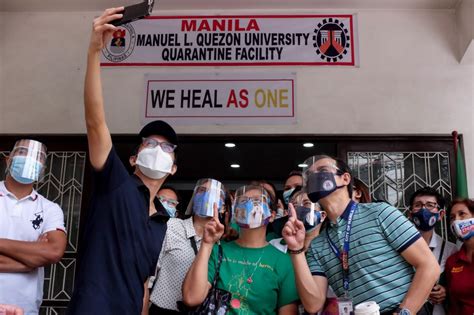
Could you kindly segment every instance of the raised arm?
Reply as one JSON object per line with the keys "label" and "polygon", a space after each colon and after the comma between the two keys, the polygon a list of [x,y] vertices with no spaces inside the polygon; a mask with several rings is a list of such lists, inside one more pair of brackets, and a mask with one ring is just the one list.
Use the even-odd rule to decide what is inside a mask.
{"label": "raised arm", "polygon": [[300,221],[296,219],[296,212],[292,204],[289,204],[290,216],[282,232],[283,237],[287,244],[289,251],[294,251],[299,253],[291,255],[292,262],[295,273],[295,277],[297,290],[302,303],[306,311],[310,313],[316,313],[323,307],[325,300],[327,288],[327,279],[322,276],[313,276],[307,262],[304,251],[298,252],[304,247],[305,235],[305,231],[304,224]]}
{"label": "raised arm", "polygon": [[401,307],[408,308],[412,314],[416,314],[425,302],[429,295],[440,274],[440,268],[434,256],[423,238],[420,238],[401,253],[401,254],[405,260],[415,268],[415,275],[410,286],[408,291],[401,304]]}
{"label": "raised arm", "polygon": [[43,240],[33,242],[12,240],[8,239],[0,239],[0,254],[10,257],[22,263],[31,268],[41,267],[50,264],[57,263],[62,258],[66,245],[66,234],[62,231],[51,231],[46,233],[48,234],[43,236]]}
{"label": "raised arm", "polygon": [[214,243],[215,243],[220,239],[224,232],[224,226],[219,222],[217,208],[216,206],[214,209],[214,218],[205,225],[201,246],[193,263],[187,273],[182,286],[183,300],[184,303],[189,306],[196,306],[202,303],[206,297],[212,285],[208,281],[208,264]]}
{"label": "raised arm", "polygon": [[100,53],[117,28],[108,23],[123,16],[117,13],[123,11],[123,7],[106,9],[103,14],[94,20],[92,32],[88,51],[87,66],[84,89],[84,97],[85,117],[87,132],[89,149],[90,161],[94,169],[101,170],[105,163],[112,146],[111,136],[106,123],[104,109],[100,71]]}

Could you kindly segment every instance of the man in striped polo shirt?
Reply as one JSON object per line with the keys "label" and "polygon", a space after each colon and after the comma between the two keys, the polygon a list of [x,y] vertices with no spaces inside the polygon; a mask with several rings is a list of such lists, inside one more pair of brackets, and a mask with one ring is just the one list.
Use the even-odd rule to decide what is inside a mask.
{"label": "man in striped polo shirt", "polygon": [[318,202],[326,212],[329,221],[307,250],[306,259],[304,255],[304,224],[295,218],[293,206],[291,209],[292,215],[283,231],[284,238],[288,245],[288,251],[292,256],[292,261],[295,271],[297,288],[302,302],[306,310],[311,313],[317,312],[324,305],[328,283],[332,287],[344,306],[348,299],[355,305],[367,301],[376,301],[382,314],[416,314],[426,300],[439,274],[440,270],[436,260],[416,229],[400,211],[386,203],[357,204],[351,200],[352,190],[352,176],[349,168],[343,161],[327,156],[313,156],[306,161],[307,166],[304,171],[304,186],[312,202]]}

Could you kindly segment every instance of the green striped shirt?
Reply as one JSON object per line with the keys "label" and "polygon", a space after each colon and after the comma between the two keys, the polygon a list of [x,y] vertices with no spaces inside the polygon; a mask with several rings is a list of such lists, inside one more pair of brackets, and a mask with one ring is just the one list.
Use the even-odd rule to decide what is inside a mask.
{"label": "green striped shirt", "polygon": [[[368,204],[359,204],[354,214],[350,239],[349,264],[349,294],[355,305],[365,301],[376,301],[380,307],[380,312],[389,311],[398,307],[406,294],[414,275],[414,269],[400,254],[421,236],[411,222],[397,209],[386,203],[370,203]],[[337,219],[337,223],[329,223],[321,233],[311,244],[307,254],[308,264],[313,275],[325,276],[337,296],[344,296],[342,268],[341,263],[329,246],[326,228],[333,243],[341,249],[343,245],[346,226],[351,202],[343,214]]]}

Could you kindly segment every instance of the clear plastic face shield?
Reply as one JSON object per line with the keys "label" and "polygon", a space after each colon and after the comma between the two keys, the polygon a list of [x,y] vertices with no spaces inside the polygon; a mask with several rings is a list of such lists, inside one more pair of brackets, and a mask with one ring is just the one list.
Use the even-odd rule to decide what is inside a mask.
{"label": "clear plastic face shield", "polygon": [[219,213],[225,212],[225,197],[226,199],[225,189],[222,183],[214,179],[207,178],[205,179],[200,179],[196,184],[193,194],[189,203],[186,211],[186,215],[194,214],[203,217],[214,217],[214,205],[216,205]]}
{"label": "clear plastic face shield", "polygon": [[232,216],[235,222],[242,228],[250,228],[248,229],[256,228],[267,225],[271,217],[270,202],[270,198],[265,189],[261,186],[251,185],[240,187],[236,192]]}
{"label": "clear plastic face shield", "polygon": [[303,188],[307,193],[310,200],[315,203],[343,186],[337,186],[335,178],[336,175],[341,175],[342,173],[337,166],[332,158],[320,155],[318,156],[313,156],[305,160],[304,164],[308,165],[303,170]]}
{"label": "clear plastic face shield", "polygon": [[307,194],[301,191],[296,193],[290,201],[290,203],[294,206],[298,220],[302,221],[305,227],[307,233],[313,230],[324,220],[321,214],[321,208],[319,204],[311,202]]}
{"label": "clear plastic face shield", "polygon": [[14,180],[22,184],[30,184],[39,180],[43,172],[47,156],[47,150],[45,145],[37,141],[28,139],[23,139],[17,141],[9,156],[10,160],[8,169],[10,174]]}

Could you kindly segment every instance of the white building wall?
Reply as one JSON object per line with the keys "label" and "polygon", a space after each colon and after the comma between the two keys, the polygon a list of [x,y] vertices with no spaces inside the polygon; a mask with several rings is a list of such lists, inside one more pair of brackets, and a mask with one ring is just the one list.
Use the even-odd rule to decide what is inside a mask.
{"label": "white building wall", "polygon": [[[474,167],[471,162],[474,158],[474,66],[459,64],[458,37],[454,10],[363,10],[358,12],[360,67],[241,67],[237,69],[230,67],[220,67],[221,71],[295,71],[297,75],[297,125],[253,126],[219,126],[215,125],[177,126],[177,131],[182,134],[274,133],[291,134],[448,134],[455,129],[464,135],[468,177],[471,196],[474,195]],[[1,87],[0,92],[0,133],[84,133],[82,95],[85,60],[93,12],[55,13],[38,13],[3,13],[0,17],[0,48]],[[219,68],[128,67],[103,69],[104,96],[109,127],[112,133],[135,133],[140,128],[139,111],[143,97],[145,73],[214,71]],[[212,12],[175,12],[180,15],[212,14]],[[328,13],[319,11],[294,11],[295,14]],[[255,14],[255,12],[229,11],[224,14]],[[290,13],[289,12],[262,12],[261,13]],[[338,10],[329,13],[343,13]]]}

